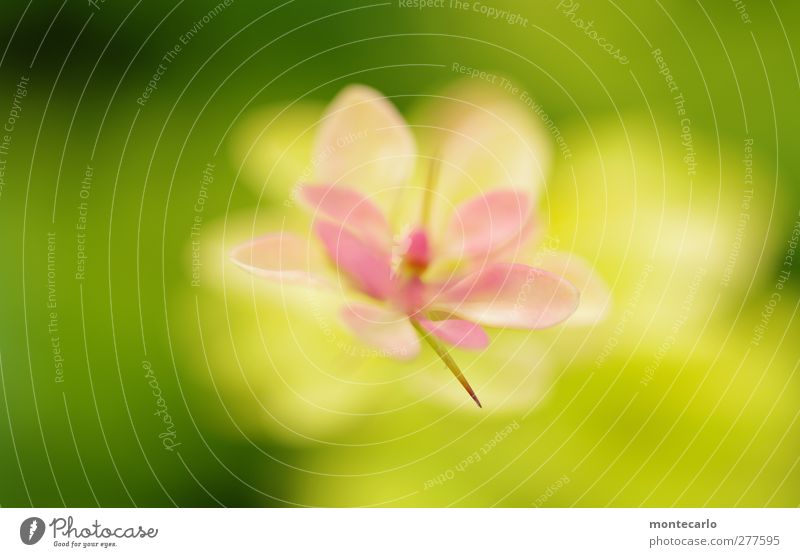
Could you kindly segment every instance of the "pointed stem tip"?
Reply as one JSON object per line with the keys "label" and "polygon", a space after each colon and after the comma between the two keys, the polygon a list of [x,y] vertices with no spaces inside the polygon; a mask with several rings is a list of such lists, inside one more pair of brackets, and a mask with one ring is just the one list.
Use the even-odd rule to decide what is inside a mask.
{"label": "pointed stem tip", "polygon": [[482,405],[476,394],[456,363],[450,355],[445,347],[441,344],[427,331],[423,327],[416,319],[410,318],[412,324],[418,332],[434,350],[450,370],[465,390],[475,402],[480,409]]}

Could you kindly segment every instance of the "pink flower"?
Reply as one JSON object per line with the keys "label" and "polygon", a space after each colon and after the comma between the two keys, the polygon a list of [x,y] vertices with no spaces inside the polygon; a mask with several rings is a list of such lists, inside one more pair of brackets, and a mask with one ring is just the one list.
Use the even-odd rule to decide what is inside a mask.
{"label": "pink flower", "polygon": [[[534,186],[526,183],[463,195],[476,185],[459,171],[475,164],[483,176],[492,165],[500,169],[494,174],[527,180],[538,165],[532,141],[508,139],[520,131],[492,113],[475,106],[461,120],[450,124],[428,165],[420,165],[412,132],[393,105],[377,92],[364,86],[350,86],[340,93],[326,113],[319,129],[313,161],[318,182],[297,187],[297,201],[312,214],[315,242],[289,233],[266,234],[234,249],[231,257],[238,265],[260,277],[321,288],[344,288],[350,295],[340,317],[358,338],[388,356],[410,360],[420,353],[422,338],[433,348],[479,406],[480,402],[447,348],[484,349],[490,342],[484,327],[542,329],[565,321],[578,310],[581,299],[576,285],[602,291],[589,267],[573,256],[546,254],[551,270],[515,261],[536,231]],[[580,322],[592,322],[601,314],[608,302],[602,302],[577,316]],[[414,186],[414,165],[426,167],[427,176]]]}

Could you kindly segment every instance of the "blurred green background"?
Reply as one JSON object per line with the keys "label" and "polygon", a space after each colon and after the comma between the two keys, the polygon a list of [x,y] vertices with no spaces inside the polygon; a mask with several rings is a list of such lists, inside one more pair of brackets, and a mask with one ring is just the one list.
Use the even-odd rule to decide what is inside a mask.
{"label": "blurred green background", "polygon": [[[800,218],[800,79],[797,68],[800,4],[789,0],[745,3],[715,0],[561,2],[487,0],[464,9],[360,1],[216,2],[69,2],[7,2],[2,15],[0,119],[4,120],[0,214],[3,243],[0,381],[0,503],[4,506],[352,506],[797,506],[800,502],[799,268],[788,250]],[[313,121],[343,86],[360,81],[381,90],[411,119],[422,95],[435,94],[457,79],[453,62],[507,76],[542,106],[569,146],[569,159],[555,151],[542,208],[558,247],[591,259],[613,290],[614,310],[602,325],[588,329],[496,333],[486,354],[457,354],[487,404],[478,411],[430,354],[406,365],[344,351],[330,336],[353,343],[324,306],[313,308],[304,297],[257,286],[227,263],[226,250],[248,236],[294,224],[295,210],[283,207],[287,193],[306,165]],[[653,50],[659,49],[685,101],[695,160],[686,161],[681,118]],[[575,18],[581,18],[627,56],[626,65],[604,52]],[[479,6],[520,14],[513,24]],[[192,285],[193,254],[201,264],[198,284]],[[193,32],[169,63],[162,57]],[[160,72],[155,89],[144,99],[149,81]]]}

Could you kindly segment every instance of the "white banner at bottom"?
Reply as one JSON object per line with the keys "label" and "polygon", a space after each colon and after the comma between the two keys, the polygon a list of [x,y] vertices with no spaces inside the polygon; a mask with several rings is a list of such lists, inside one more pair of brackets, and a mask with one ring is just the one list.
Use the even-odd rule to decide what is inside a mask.
{"label": "white banner at bottom", "polygon": [[92,555],[125,556],[186,554],[189,550],[204,555],[316,555],[358,557],[425,555],[500,556],[564,555],[743,556],[800,556],[800,509],[788,509],[0,509],[0,555]]}

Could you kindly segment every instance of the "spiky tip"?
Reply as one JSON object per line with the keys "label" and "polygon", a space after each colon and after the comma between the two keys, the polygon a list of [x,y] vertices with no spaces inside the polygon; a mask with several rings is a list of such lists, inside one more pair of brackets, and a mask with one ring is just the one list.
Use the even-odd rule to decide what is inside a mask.
{"label": "spiky tip", "polygon": [[445,347],[436,340],[429,332],[425,330],[419,322],[414,319],[411,319],[412,324],[419,333],[427,342],[450,370],[462,386],[474,401],[480,409],[482,405],[476,394],[456,363],[450,355]]}

